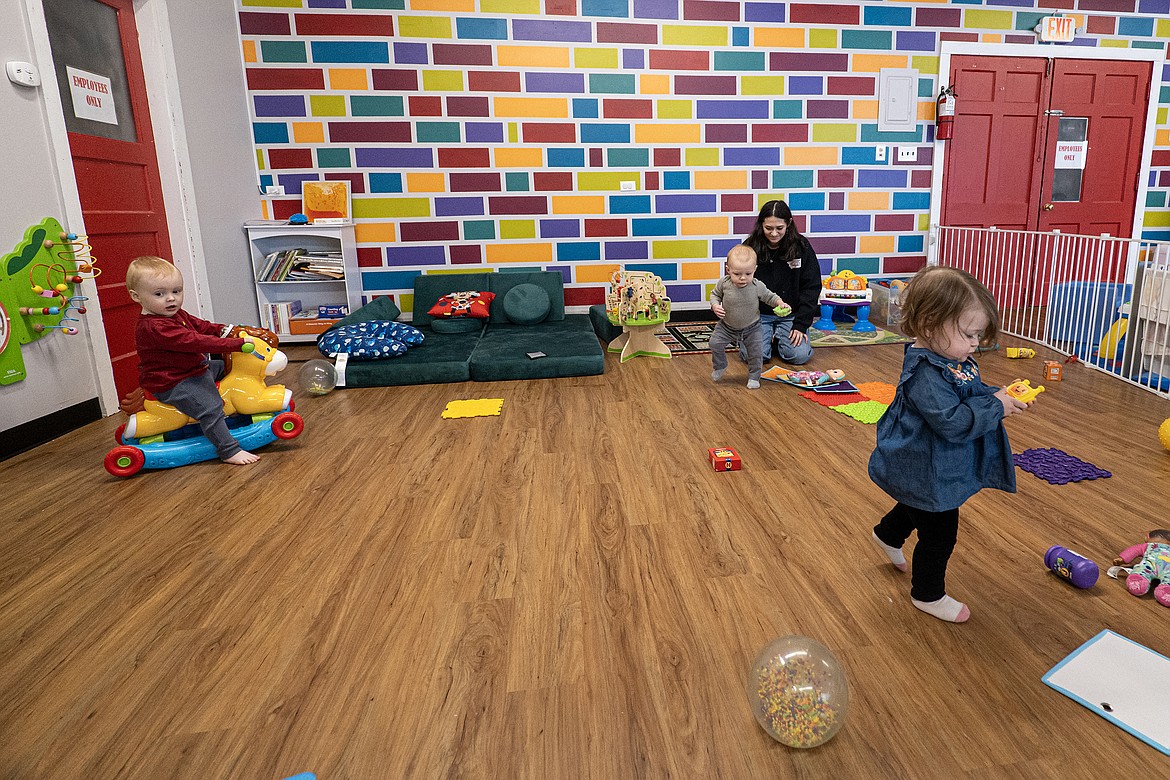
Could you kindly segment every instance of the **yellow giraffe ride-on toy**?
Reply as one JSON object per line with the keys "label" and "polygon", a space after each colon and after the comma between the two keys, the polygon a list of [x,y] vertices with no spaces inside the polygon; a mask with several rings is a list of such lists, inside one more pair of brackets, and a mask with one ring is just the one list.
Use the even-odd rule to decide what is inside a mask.
{"label": "yellow giraffe ride-on toy", "polygon": [[[277,337],[269,331],[260,328],[236,327],[231,336],[242,338],[254,347],[254,351],[225,354],[225,375],[217,386],[224,403],[226,417],[236,414],[253,415],[278,413],[290,405],[293,392],[282,385],[267,385],[264,377],[274,375],[288,365],[287,357],[278,347]],[[141,439],[173,431],[195,421],[187,415],[170,405],[146,397],[140,388],[122,401],[121,410],[130,416],[121,435]]]}

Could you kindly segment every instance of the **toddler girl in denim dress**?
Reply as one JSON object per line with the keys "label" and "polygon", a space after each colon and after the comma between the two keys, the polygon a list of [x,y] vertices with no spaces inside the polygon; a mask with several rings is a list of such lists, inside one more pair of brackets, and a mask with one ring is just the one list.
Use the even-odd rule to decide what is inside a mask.
{"label": "toddler girl in denim dress", "polygon": [[873,529],[873,538],[898,570],[908,569],[902,546],[914,530],[919,536],[913,554],[911,597],[914,606],[942,620],[959,623],[969,619],[969,607],[946,594],[945,579],[947,565],[956,543],[960,505],[985,486],[1015,493],[1016,485],[1012,452],[1003,423],[1004,417],[1024,411],[1028,405],[1008,395],[1006,389],[983,384],[973,355],[977,348],[995,343],[999,330],[999,311],[988,289],[964,270],[934,266],[919,271],[903,293],[901,328],[914,342],[907,347],[894,401],[878,423],[876,448],[869,461],[869,477],[897,502]]}

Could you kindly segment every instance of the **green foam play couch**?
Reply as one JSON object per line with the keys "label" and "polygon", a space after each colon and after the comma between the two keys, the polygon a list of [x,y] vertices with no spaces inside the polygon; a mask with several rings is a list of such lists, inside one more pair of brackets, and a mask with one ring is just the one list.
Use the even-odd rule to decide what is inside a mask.
{"label": "green foam play couch", "polygon": [[[426,341],[399,357],[369,361],[349,361],[345,369],[345,387],[357,387],[549,378],[600,374],[604,372],[604,353],[587,315],[565,314],[563,279],[561,273],[546,271],[421,274],[414,281],[412,325],[422,331]],[[439,298],[450,293],[469,290],[494,292],[488,320],[465,318],[448,319],[434,318],[428,312]],[[368,320],[395,320],[401,312],[388,297],[374,299],[330,328]],[[531,358],[528,353],[543,353],[542,357]]]}

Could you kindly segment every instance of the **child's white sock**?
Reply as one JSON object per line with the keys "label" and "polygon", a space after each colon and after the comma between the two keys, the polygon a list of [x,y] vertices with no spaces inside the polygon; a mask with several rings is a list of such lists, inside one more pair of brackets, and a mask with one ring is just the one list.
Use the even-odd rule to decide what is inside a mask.
{"label": "child's white sock", "polygon": [[901,571],[906,572],[908,568],[903,551],[899,548],[892,547],[887,545],[879,539],[874,531],[872,538],[877,545],[882,549],[890,560],[894,567]]}
{"label": "child's white sock", "polygon": [[945,621],[956,623],[966,622],[970,616],[969,608],[964,604],[944,595],[941,599],[930,602],[925,602],[912,599],[913,605],[920,610]]}
{"label": "child's white sock", "polygon": [[717,370],[713,370],[711,375],[712,381],[716,382],[720,381],[723,375],[724,375],[725,369],[719,369]]}
{"label": "child's white sock", "polygon": [[753,380],[749,379],[746,385],[748,389],[760,389],[760,382],[757,380]]}

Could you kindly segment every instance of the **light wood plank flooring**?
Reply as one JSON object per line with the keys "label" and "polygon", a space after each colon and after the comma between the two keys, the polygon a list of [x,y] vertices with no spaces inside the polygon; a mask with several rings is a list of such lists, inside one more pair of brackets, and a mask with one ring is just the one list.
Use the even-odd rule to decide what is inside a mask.
{"label": "light wood plank flooring", "polygon": [[[1055,487],[1019,471],[1019,494],[984,492],[967,503],[947,585],[974,615],[963,627],[945,624],[911,608],[908,576],[894,571],[870,543],[870,528],[891,503],[865,476],[875,429],[809,402],[778,383],[748,392],[739,361],[713,386],[707,355],[619,362],[609,355],[604,376],[558,380],[341,390],[323,397],[297,396],[307,429],[300,439],[268,445],[257,466],[198,465],[115,480],[100,467],[118,419],[102,421],[0,464],[0,778],[229,778],[268,780],[312,770],[323,780],[379,778],[1032,778],[1170,775],[1170,759],[1043,685],[1041,675],[1105,627],[1170,655],[1170,611],[1105,577],[1091,590],[1079,590],[1046,571],[1041,558],[1051,544],[1064,544],[1102,563],[1167,520],[1170,462],[1155,433],[1170,403],[1082,366],[1070,366],[1028,414],[1007,422],[1014,448],[1057,447],[1113,472],[1113,478]],[[827,745],[800,752],[771,741],[753,720],[743,687],[756,651],[784,633],[815,637],[833,650],[848,674],[852,700],[844,728]],[[821,349],[812,366],[844,368],[855,381],[897,380],[902,346]],[[982,358],[987,381],[1040,380],[1041,360],[1009,361],[998,351]],[[439,414],[450,399],[505,398],[501,416],[444,421]],[[745,461],[741,473],[713,473],[705,459],[708,446],[736,447]]]}

